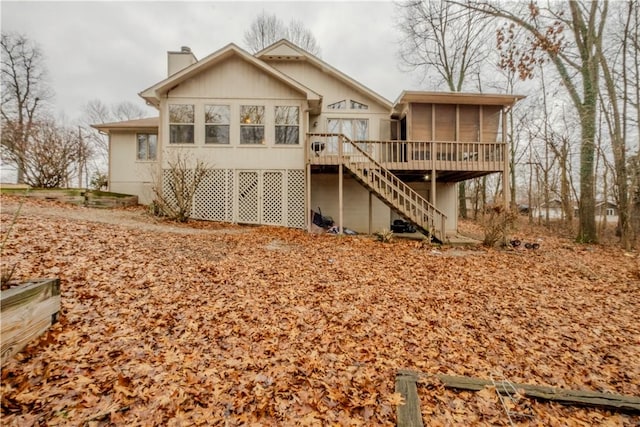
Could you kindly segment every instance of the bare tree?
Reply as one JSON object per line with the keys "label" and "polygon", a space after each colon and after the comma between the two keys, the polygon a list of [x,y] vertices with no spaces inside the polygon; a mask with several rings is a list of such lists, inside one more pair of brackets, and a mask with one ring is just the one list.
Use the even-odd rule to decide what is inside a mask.
{"label": "bare tree", "polygon": [[313,34],[298,20],[292,20],[287,27],[276,15],[269,15],[263,10],[252,23],[249,29],[245,31],[244,38],[245,45],[254,53],[261,51],[270,45],[282,39],[286,39],[312,54],[319,57],[320,49]]}
{"label": "bare tree", "polygon": [[444,84],[450,91],[459,92],[469,83],[469,77],[479,74],[481,68],[490,53],[486,39],[491,36],[488,20],[461,6],[445,1],[412,0],[400,5],[402,15],[399,26],[403,36],[400,47],[400,58],[403,64],[413,70],[418,70],[424,74],[424,78],[432,79],[432,85],[439,87]]}
{"label": "bare tree", "polygon": [[[631,107],[633,84],[629,76],[630,67],[628,63],[636,56],[636,62],[638,53],[628,49],[637,33],[638,1],[632,1],[621,5],[614,5],[614,9],[619,15],[612,13],[614,21],[612,27],[617,30],[610,39],[609,48],[605,49],[605,39],[597,45],[596,56],[602,71],[603,88],[599,92],[600,107],[605,120],[611,145],[614,163],[613,171],[615,184],[614,193],[618,206],[619,216],[618,229],[620,233],[622,246],[627,250],[631,248],[631,235],[629,173],[627,166],[627,133],[631,116],[628,111]],[[635,87],[637,93],[638,82],[636,78]]]}
{"label": "bare tree", "polygon": [[81,142],[75,129],[59,126],[51,119],[34,123],[23,157],[24,161],[24,182],[34,187],[49,188],[68,186],[75,169]]}
{"label": "bare tree", "polygon": [[5,158],[16,165],[18,182],[23,182],[27,159],[25,157],[30,137],[35,131],[36,124],[44,110],[46,102],[52,98],[53,94],[46,80],[46,71],[43,55],[38,45],[23,35],[15,33],[2,33],[0,42],[1,48],[1,85],[2,99],[0,107],[0,112],[2,123],[2,134],[1,141]]}
{"label": "bare tree", "polygon": [[[580,163],[580,194],[578,242],[594,242],[598,240],[595,219],[595,185],[594,166],[599,77],[601,69],[597,52],[601,43],[606,22],[608,9],[607,2],[589,1],[569,1],[553,3],[558,9],[539,7],[536,2],[502,4],[490,2],[477,2],[463,4],[468,8],[495,17],[503,19],[510,23],[498,33],[498,46],[507,56],[507,61],[502,66],[518,71],[523,79],[532,78],[536,64],[548,59],[554,66],[563,83],[580,118],[581,136]],[[526,30],[530,41],[527,46],[513,45],[511,31],[514,26]]]}
{"label": "bare tree", "polygon": [[124,101],[111,105],[111,111],[113,118],[117,121],[121,121],[137,119],[145,117],[146,113],[140,106],[128,101]]}

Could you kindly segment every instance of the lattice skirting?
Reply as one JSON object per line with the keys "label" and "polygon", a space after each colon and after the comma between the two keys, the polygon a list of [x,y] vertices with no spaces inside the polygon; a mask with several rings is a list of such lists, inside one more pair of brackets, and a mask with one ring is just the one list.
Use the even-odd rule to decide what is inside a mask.
{"label": "lattice skirting", "polygon": [[[250,170],[210,169],[206,174],[194,198],[191,214],[192,218],[197,219],[256,224],[277,225],[298,228],[305,228],[305,177],[304,170]],[[166,195],[170,185],[170,172],[165,170],[163,176],[163,189]]]}

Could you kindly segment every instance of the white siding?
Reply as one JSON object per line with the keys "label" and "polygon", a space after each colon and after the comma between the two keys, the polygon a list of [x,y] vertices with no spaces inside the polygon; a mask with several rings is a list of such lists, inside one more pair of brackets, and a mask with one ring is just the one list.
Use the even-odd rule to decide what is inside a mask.
{"label": "white siding", "polygon": [[[136,132],[131,131],[127,132],[112,132],[110,135],[110,152],[109,191],[133,195],[137,195],[141,204],[147,204],[151,202],[153,198],[151,188],[156,162],[142,161],[137,160]],[[140,133],[150,133],[141,130]]]}
{"label": "white siding", "polygon": [[[237,57],[232,57],[175,88],[161,102],[161,144],[165,149],[163,164],[166,168],[166,156],[173,152],[189,153],[190,158],[203,160],[209,167],[231,169],[303,169],[305,164],[304,151],[305,134],[308,130],[306,109],[307,105],[305,95],[297,91],[275,78],[268,75],[253,65]],[[172,145],[168,143],[169,134],[168,111],[168,104],[193,104],[195,108],[194,144]],[[207,104],[229,105],[231,114],[230,121],[230,145],[205,144],[205,134],[204,111]],[[261,145],[240,145],[240,109],[241,105],[260,105],[265,107],[264,127],[265,133],[265,143]],[[276,106],[297,106],[299,110],[299,145],[275,145],[275,121],[274,112]]]}
{"label": "white siding", "polygon": [[[361,118],[369,120],[369,140],[379,140],[380,119],[389,119],[390,107],[381,104],[377,101],[351,86],[346,84],[311,64],[305,61],[271,61],[269,64],[323,96],[322,113],[318,116],[312,116],[310,122],[310,132],[319,133],[327,132],[327,120],[331,118]],[[370,108],[366,110],[328,110],[326,106],[342,100],[353,100],[365,104]],[[312,126],[317,121],[317,126]]]}

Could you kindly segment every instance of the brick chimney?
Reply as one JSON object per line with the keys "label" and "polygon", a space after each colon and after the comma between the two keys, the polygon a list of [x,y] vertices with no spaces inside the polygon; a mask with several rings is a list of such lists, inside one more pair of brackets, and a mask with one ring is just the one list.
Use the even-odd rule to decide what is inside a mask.
{"label": "brick chimney", "polygon": [[186,46],[182,46],[180,51],[168,51],[168,77],[195,63],[197,60],[193,54],[190,48]]}

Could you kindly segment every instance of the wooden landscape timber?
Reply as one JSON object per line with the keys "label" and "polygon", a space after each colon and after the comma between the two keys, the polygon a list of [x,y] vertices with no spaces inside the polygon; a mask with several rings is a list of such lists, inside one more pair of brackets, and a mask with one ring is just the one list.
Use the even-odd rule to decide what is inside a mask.
{"label": "wooden landscape timber", "polygon": [[[636,413],[640,413],[640,397],[578,390],[566,390],[553,387],[525,384],[519,384],[487,380],[471,377],[463,377],[438,374],[433,377],[441,381],[446,388],[458,390],[480,391],[487,387],[495,386],[497,392],[504,395],[512,391],[511,385],[525,397],[556,402],[565,405],[588,406],[615,411]],[[423,424],[420,408],[420,403],[417,392],[417,378],[429,376],[421,373],[407,370],[399,370],[396,376],[396,392],[400,392],[406,403],[397,407],[397,427],[404,427],[422,426]]]}
{"label": "wooden landscape timber", "polygon": [[418,377],[417,374],[409,371],[399,371],[396,377],[395,392],[401,394],[404,400],[404,404],[397,405],[397,427],[423,427],[423,422],[420,407],[420,401],[417,392],[417,386],[416,382]]}
{"label": "wooden landscape timber", "polygon": [[60,283],[58,279],[36,279],[13,288],[1,291],[1,361],[2,367],[15,354],[24,348],[27,344],[47,330],[57,320],[57,316],[60,310]]}

